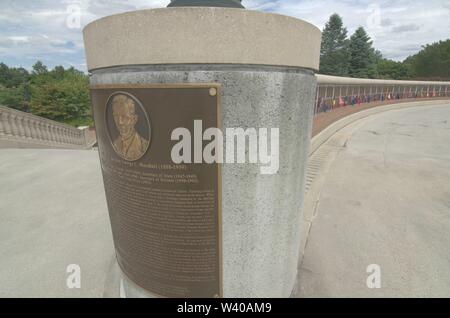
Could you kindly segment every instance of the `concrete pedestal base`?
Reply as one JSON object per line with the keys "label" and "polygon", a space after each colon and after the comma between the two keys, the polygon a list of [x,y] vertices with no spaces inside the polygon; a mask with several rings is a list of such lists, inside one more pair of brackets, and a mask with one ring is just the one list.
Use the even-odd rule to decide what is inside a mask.
{"label": "concrete pedestal base", "polygon": [[[120,67],[94,71],[90,81],[92,85],[107,84],[202,83],[211,83],[216,82],[221,84],[221,114],[223,131],[228,127],[257,128],[279,128],[280,134],[280,164],[278,173],[271,175],[261,175],[259,164],[222,164],[222,209],[223,283],[224,297],[289,297],[293,289],[297,272],[297,263],[299,250],[301,209],[303,199],[304,179],[312,122],[315,79],[313,72],[296,68],[267,67],[261,66],[207,65],[202,66],[172,65],[164,66]],[[124,288],[128,295],[141,295],[124,280]]]}
{"label": "concrete pedestal base", "polygon": [[[223,164],[221,169],[222,227],[222,272],[224,297],[290,297],[295,283],[300,243],[301,213],[307,156],[309,151],[316,82],[313,71],[318,69],[321,38],[319,29],[308,23],[291,17],[248,10],[224,8],[183,7],[135,11],[103,18],[89,24],[84,30],[87,63],[92,85],[111,84],[147,84],[220,83],[221,129],[234,128],[279,128],[279,168],[276,174],[263,175],[259,164]],[[136,295],[134,290],[124,279],[123,290],[130,295]]]}

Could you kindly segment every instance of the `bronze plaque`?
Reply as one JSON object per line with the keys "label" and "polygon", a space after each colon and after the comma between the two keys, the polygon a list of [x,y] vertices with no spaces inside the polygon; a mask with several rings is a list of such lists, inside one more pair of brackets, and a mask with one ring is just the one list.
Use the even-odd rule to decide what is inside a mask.
{"label": "bronze plaque", "polygon": [[[222,297],[220,164],[173,163],[171,156],[172,147],[179,141],[171,141],[172,130],[180,127],[187,128],[191,133],[191,153],[194,154],[194,120],[202,120],[203,131],[212,127],[219,128],[219,84],[134,85],[118,85],[91,86],[91,95],[103,177],[117,259],[124,273],[138,285],[156,295],[164,297]],[[203,147],[208,142],[201,141]]]}

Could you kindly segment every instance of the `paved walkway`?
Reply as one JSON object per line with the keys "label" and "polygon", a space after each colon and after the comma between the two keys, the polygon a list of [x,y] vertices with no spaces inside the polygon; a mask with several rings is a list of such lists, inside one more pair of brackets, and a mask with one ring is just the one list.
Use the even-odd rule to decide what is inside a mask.
{"label": "paved walkway", "polygon": [[[97,151],[80,150],[8,149],[0,149],[0,187],[1,191],[0,210],[0,297],[104,297],[105,284],[109,284],[106,277],[115,263],[114,252]],[[69,264],[78,264],[81,268],[81,289],[68,289],[66,283],[67,276],[66,269]]]}
{"label": "paved walkway", "polygon": [[448,98],[434,97],[436,98],[407,99],[392,100],[381,102],[382,101],[377,101],[369,103],[357,104],[353,106],[349,105],[342,107],[338,107],[331,111],[325,112],[320,113],[315,116],[313,124],[312,135],[315,136],[327,127],[333,123],[349,115],[372,108],[385,105],[389,105],[407,103],[421,101],[425,102],[441,100],[448,100]]}
{"label": "paved walkway", "polygon": [[[331,138],[312,156],[312,165],[322,161],[320,176],[310,187],[307,197],[313,196],[315,201],[311,227],[302,264],[300,268],[300,288],[297,297],[432,297],[450,297],[450,105],[446,106],[426,106],[386,112],[366,118],[346,127]],[[378,264],[381,269],[381,289],[369,289],[366,284],[367,276],[366,269],[369,264]]]}
{"label": "paved walkway", "polygon": [[[343,129],[317,150],[311,161],[311,168],[317,160],[326,162],[315,171],[318,176],[309,182],[307,198],[316,195],[318,200],[311,211],[312,224],[304,258],[300,268],[300,288],[297,296],[450,296],[450,107],[435,107],[427,106],[383,113],[357,122]],[[118,296],[117,271],[97,151],[25,149],[0,149],[0,297],[101,297]],[[381,267],[382,289],[372,291],[366,287],[366,266],[378,263]],[[78,264],[81,268],[81,289],[69,289],[66,285],[68,264]]]}

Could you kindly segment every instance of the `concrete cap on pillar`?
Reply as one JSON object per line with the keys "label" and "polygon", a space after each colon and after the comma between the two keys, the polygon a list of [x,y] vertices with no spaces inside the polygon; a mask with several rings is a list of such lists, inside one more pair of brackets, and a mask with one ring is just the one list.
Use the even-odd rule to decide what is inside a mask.
{"label": "concrete cap on pillar", "polygon": [[318,71],[321,40],[321,31],[313,25],[292,17],[276,14],[232,8],[183,6],[157,9],[143,10],[114,15],[99,19],[87,25],[83,31],[84,35],[87,64],[89,70],[128,65],[189,64],[245,64],[300,67]]}

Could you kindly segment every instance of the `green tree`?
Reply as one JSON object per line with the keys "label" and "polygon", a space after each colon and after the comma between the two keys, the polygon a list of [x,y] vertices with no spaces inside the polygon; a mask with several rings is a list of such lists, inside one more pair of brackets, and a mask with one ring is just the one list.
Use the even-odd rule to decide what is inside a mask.
{"label": "green tree", "polygon": [[386,79],[395,79],[397,80],[410,78],[411,76],[408,66],[404,63],[383,58],[377,61],[377,78]]}
{"label": "green tree", "polygon": [[23,86],[8,88],[0,86],[0,105],[5,106],[19,110],[24,111],[28,110],[27,109],[27,102],[25,99],[25,86],[21,85]]}
{"label": "green tree", "polygon": [[29,99],[28,88],[29,75],[28,71],[23,68],[10,68],[6,65],[4,63],[0,63],[0,105],[2,105],[20,110],[26,111]]}
{"label": "green tree", "polygon": [[9,67],[5,64],[4,63],[0,63],[0,84],[5,85],[5,83],[7,80],[8,75],[9,71]]}
{"label": "green tree", "polygon": [[322,34],[320,70],[322,74],[341,76],[347,76],[349,69],[349,55],[347,35],[347,30],[343,25],[342,18],[336,13],[331,16],[326,24]]}
{"label": "green tree", "polygon": [[46,74],[48,71],[47,67],[40,61],[37,61],[32,67],[33,71],[32,72],[33,75],[39,75]]}
{"label": "green tree", "polygon": [[424,46],[420,52],[413,56],[412,56],[405,60],[405,64],[409,67],[413,77],[420,79],[450,80],[450,39],[445,41],[441,41],[428,45]]}
{"label": "green tree", "polygon": [[53,74],[52,74],[55,79],[61,80],[63,79],[65,74],[65,70],[63,66],[56,66],[53,70]]}
{"label": "green tree", "polygon": [[379,57],[372,46],[372,42],[370,38],[366,32],[363,27],[359,27],[355,32],[350,38],[349,50],[350,52],[350,67],[349,74],[351,77],[370,78],[375,78],[377,74],[376,65],[376,61]]}
{"label": "green tree", "polygon": [[58,67],[49,72],[36,73],[32,81],[31,87],[31,96],[30,109],[34,114],[51,119],[68,123],[85,124],[90,122],[90,102],[88,84],[88,77],[84,74],[74,69],[64,70],[64,68]]}
{"label": "green tree", "polygon": [[72,67],[66,70],[63,66],[56,66],[51,72],[40,60],[33,65],[33,70],[31,75],[24,68],[11,68],[0,62],[0,104],[9,107],[25,111],[30,111],[35,114],[41,116],[51,119],[76,125],[81,125],[92,124],[90,112],[90,102],[88,84],[88,78],[83,72],[79,71]]}
{"label": "green tree", "polygon": [[21,67],[19,68],[10,68],[6,65],[4,63],[0,63],[0,85],[1,85],[8,88],[15,88],[26,83],[29,79],[29,74],[27,70]]}

